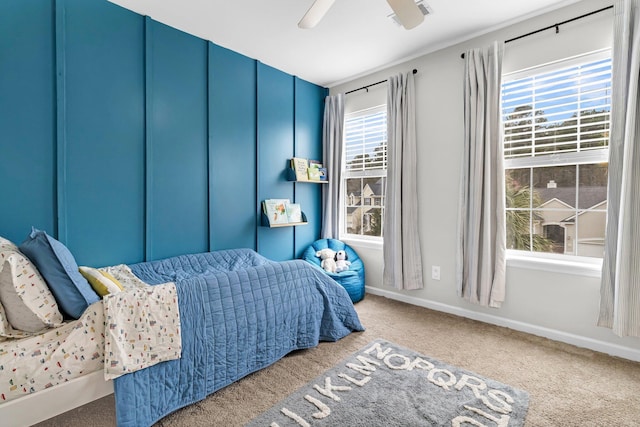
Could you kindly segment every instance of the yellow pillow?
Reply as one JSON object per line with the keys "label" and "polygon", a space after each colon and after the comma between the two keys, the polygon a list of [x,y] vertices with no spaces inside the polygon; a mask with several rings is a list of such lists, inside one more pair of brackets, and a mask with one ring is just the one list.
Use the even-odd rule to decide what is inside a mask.
{"label": "yellow pillow", "polygon": [[85,277],[97,294],[103,297],[106,295],[119,292],[123,290],[123,287],[118,280],[108,273],[91,267],[82,266],[78,268],[83,277]]}

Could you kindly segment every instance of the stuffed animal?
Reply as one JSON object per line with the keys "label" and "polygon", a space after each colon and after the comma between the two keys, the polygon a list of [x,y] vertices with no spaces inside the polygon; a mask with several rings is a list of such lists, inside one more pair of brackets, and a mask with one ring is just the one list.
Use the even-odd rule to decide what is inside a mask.
{"label": "stuffed animal", "polygon": [[335,260],[336,252],[328,248],[326,248],[316,252],[316,257],[318,257],[322,260],[321,262],[321,266],[324,270],[328,272],[335,273],[336,271],[336,262]]}
{"label": "stuffed animal", "polygon": [[341,250],[336,253],[335,257],[336,265],[336,273],[340,273],[339,272],[348,270],[351,263],[351,262],[347,260],[347,256],[345,250]]}

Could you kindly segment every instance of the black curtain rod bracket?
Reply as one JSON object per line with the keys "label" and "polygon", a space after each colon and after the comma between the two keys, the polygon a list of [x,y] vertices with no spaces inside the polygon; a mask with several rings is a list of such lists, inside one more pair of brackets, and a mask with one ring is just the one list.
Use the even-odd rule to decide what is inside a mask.
{"label": "black curtain rod bracket", "polygon": [[[611,5],[606,7],[581,15],[549,26],[521,35],[504,41],[505,44],[539,33],[551,29],[555,29],[556,34],[560,32],[559,26],[593,15],[613,8],[613,5]],[[465,53],[461,53],[461,58],[465,57]]]}
{"label": "black curtain rod bracket", "polygon": [[[378,85],[387,82],[387,79],[380,81],[355,89],[345,92],[345,95],[351,93],[362,90],[366,90],[368,92],[370,87]],[[414,69],[412,70],[413,74],[417,74],[418,70]]]}

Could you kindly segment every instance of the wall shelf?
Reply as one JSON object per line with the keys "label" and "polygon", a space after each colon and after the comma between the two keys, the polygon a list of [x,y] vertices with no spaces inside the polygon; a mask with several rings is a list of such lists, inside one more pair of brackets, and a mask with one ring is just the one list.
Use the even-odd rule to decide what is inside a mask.
{"label": "wall shelf", "polygon": [[261,212],[261,226],[266,227],[272,228],[287,227],[303,225],[307,225],[307,218],[304,212],[301,212],[302,218],[302,222],[290,223],[283,223],[271,224],[267,215],[263,212]]}
{"label": "wall shelf", "polygon": [[325,180],[297,180],[296,178],[296,174],[294,169],[290,167],[286,169],[286,177],[287,181],[289,181],[299,183],[307,183],[324,184],[328,184],[329,181]]}

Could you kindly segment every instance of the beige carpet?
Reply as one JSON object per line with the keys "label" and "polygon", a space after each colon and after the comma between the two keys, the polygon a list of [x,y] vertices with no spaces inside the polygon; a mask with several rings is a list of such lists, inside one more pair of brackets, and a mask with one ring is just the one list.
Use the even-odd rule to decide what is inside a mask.
{"label": "beige carpet", "polygon": [[[525,426],[640,426],[640,364],[499,327],[457,317],[370,295],[355,306],[367,331],[353,334],[336,343],[321,343],[317,348],[293,353],[271,366],[221,390],[203,401],[171,414],[156,425],[161,427],[224,426],[240,426],[364,345],[376,338],[383,338],[445,362],[527,391],[531,400]],[[44,426],[86,427],[115,425],[113,397],[109,396],[40,424]],[[394,425],[383,421],[380,425]]]}

